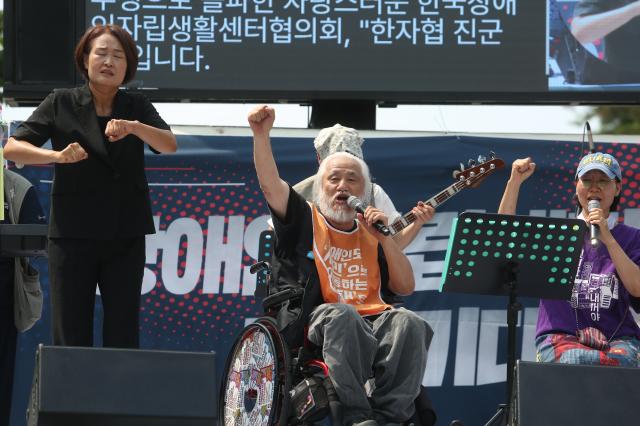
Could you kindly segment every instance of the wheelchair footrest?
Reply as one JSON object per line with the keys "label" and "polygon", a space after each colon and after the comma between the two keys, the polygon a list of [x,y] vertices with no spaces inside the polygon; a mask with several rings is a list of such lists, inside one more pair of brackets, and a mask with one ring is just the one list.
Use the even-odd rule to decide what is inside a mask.
{"label": "wheelchair footrest", "polygon": [[326,390],[323,383],[326,378],[315,376],[305,378],[297,385],[290,392],[292,408],[292,414],[298,422],[312,422],[326,417],[329,412],[329,402]]}

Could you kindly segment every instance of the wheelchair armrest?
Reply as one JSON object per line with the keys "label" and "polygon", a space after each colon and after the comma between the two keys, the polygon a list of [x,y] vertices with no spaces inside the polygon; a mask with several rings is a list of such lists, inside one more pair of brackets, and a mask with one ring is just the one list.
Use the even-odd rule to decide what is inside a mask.
{"label": "wheelchair armrest", "polygon": [[288,300],[301,298],[303,294],[304,290],[300,289],[288,288],[284,290],[273,294],[268,296],[263,299],[263,310],[267,311],[274,306],[281,304]]}

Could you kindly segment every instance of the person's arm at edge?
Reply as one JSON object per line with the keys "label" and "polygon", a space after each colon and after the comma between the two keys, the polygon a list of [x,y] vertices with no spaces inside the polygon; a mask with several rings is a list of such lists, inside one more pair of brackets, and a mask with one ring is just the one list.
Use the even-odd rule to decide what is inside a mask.
{"label": "person's arm at edge", "polygon": [[627,5],[601,13],[579,16],[574,17],[571,23],[571,33],[581,44],[589,43],[601,38],[620,28],[631,20],[640,15],[640,0]]}
{"label": "person's arm at edge", "polygon": [[515,160],[512,165],[511,176],[507,183],[499,206],[498,213],[500,214],[515,215],[521,185],[535,170],[536,165],[529,156],[527,158]]}

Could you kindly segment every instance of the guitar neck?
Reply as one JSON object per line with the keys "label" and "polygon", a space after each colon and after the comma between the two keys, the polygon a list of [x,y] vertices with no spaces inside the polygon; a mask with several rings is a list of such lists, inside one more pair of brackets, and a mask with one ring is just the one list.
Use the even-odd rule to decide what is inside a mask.
{"label": "guitar neck", "polygon": [[[435,208],[441,205],[450,198],[459,192],[467,186],[466,181],[458,181],[424,202],[425,204]],[[412,212],[408,212],[389,226],[389,230],[391,231],[391,236],[396,234],[404,229],[416,220],[416,216]]]}

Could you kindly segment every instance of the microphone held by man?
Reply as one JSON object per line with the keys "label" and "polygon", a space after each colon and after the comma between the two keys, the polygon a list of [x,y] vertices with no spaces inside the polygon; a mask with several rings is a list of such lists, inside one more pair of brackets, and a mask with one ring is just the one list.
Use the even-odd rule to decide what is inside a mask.
{"label": "microphone held by man", "polygon": [[[356,197],[352,195],[347,199],[347,204],[357,212],[364,215],[365,211],[365,207],[361,200]],[[373,223],[373,225],[377,231],[386,236],[390,235],[390,230],[383,222],[379,220]]]}

